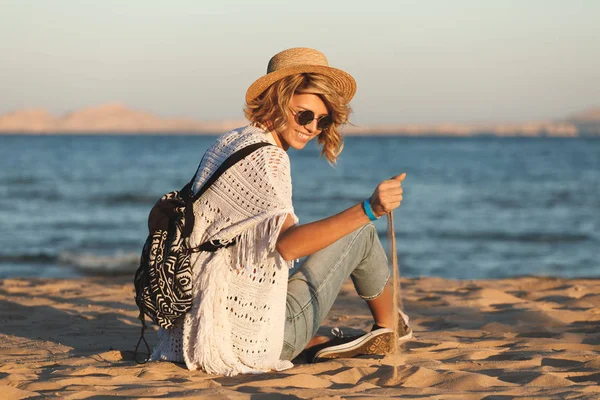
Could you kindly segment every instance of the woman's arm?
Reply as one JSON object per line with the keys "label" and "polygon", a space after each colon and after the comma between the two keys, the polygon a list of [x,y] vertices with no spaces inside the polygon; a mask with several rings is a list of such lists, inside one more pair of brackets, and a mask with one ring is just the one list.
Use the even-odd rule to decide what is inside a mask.
{"label": "woman's arm", "polygon": [[[311,254],[326,247],[369,222],[369,219],[363,210],[361,204],[357,204],[336,215],[317,221],[302,225],[295,225],[292,217],[288,215],[279,235],[276,248],[285,260],[293,260]],[[407,174],[401,174],[389,180],[381,182],[377,187],[370,200],[374,215],[379,217],[391,211],[400,206],[402,199],[402,182]]]}

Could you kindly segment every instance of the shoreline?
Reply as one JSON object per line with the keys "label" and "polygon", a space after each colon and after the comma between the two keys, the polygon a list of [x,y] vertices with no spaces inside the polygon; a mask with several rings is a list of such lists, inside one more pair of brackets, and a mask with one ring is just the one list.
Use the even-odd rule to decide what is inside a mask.
{"label": "shoreline", "polygon": [[[89,398],[103,396],[146,398],[159,397],[196,397],[243,398],[286,395],[295,398],[423,396],[440,399],[482,399],[488,396],[598,398],[600,390],[600,279],[538,277],[532,276],[489,280],[455,280],[432,277],[402,279],[403,302],[415,333],[415,339],[404,343],[398,353],[382,357],[364,357],[309,364],[298,363],[290,370],[253,376],[221,377],[188,370],[180,365],[164,362],[136,365],[131,356],[140,331],[131,276],[120,277],[50,278],[20,278],[0,280],[0,391],[9,398],[55,397],[60,398]],[[331,327],[337,326],[368,330],[371,323],[368,310],[347,281],[319,333],[328,334]],[[157,342],[153,329],[146,335],[150,346]]]}

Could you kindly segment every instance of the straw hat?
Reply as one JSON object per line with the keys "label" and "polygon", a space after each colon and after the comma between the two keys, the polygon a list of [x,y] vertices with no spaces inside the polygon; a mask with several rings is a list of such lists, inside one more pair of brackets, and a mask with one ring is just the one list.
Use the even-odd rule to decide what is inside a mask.
{"label": "straw hat", "polygon": [[327,76],[331,79],[332,83],[339,91],[348,103],[353,97],[356,91],[356,83],[353,77],[349,74],[339,69],[329,67],[327,59],[324,54],[314,49],[306,48],[292,48],[280,52],[271,58],[268,65],[266,74],[254,82],[248,89],[246,95],[246,102],[252,101],[267,89],[271,85],[277,81],[287,76],[300,73],[319,73]]}

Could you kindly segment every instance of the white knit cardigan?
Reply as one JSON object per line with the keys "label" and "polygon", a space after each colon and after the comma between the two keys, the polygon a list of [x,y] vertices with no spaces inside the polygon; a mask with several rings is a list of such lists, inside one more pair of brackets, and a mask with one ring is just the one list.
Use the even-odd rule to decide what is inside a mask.
{"label": "white knit cardigan", "polygon": [[[279,359],[283,343],[288,272],[294,263],[284,260],[275,248],[277,238],[287,215],[291,214],[297,224],[292,204],[292,192],[289,157],[284,150],[276,146],[264,146],[226,171],[194,205],[195,225],[189,242],[193,246],[215,239],[227,241],[237,238],[236,245],[211,253],[203,252],[195,254],[192,259],[194,279],[194,299],[191,311],[170,330],[159,329],[159,342],[152,353],[152,359],[184,362],[190,370],[200,369],[212,374],[235,375],[241,373],[256,373],[291,368],[291,362]],[[271,134],[251,125],[223,134],[204,156],[193,189],[195,193],[225,159],[234,152],[253,143],[262,142],[275,143]]]}

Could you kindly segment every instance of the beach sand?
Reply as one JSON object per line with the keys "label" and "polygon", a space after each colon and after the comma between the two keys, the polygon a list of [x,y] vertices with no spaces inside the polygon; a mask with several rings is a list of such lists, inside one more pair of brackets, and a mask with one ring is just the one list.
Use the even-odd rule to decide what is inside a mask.
{"label": "beach sand", "polygon": [[[11,279],[0,281],[0,399],[13,399],[43,397],[73,399],[118,397],[135,398],[227,398],[236,399],[355,398],[507,399],[518,398],[561,398],[600,399],[600,279],[563,279],[528,277],[499,280],[458,281],[436,278],[402,279],[402,289],[405,308],[410,316],[415,338],[403,344],[398,353],[384,357],[368,357],[338,360],[314,364],[298,363],[291,370],[252,376],[220,377],[186,369],[181,365],[160,361],[137,366],[132,357],[139,330],[131,278],[94,278],[69,280]],[[371,324],[367,308],[354,293],[351,283],[347,281],[321,332],[326,333],[334,326],[368,329]],[[152,330],[147,336],[151,346],[157,341]]]}

